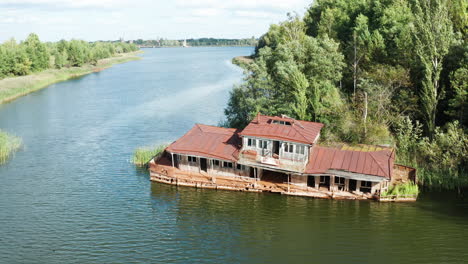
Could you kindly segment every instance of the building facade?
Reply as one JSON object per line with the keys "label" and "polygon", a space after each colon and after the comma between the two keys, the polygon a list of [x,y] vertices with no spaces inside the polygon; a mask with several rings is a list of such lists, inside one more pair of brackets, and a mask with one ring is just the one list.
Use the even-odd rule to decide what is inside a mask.
{"label": "building facade", "polygon": [[[259,183],[286,184],[290,190],[289,186],[300,188],[305,192],[348,193],[374,195],[387,188],[392,177],[395,156],[393,150],[389,148],[372,146],[360,146],[356,147],[342,146],[326,147],[317,144],[323,124],[319,123],[292,119],[286,116],[268,116],[259,114],[242,130],[224,128],[197,124],[183,136],[168,146],[165,151],[165,155],[171,167],[178,170],[173,177],[177,177],[177,173],[206,178],[213,182],[218,178],[226,181],[230,179],[255,181]],[[154,159],[152,163],[158,165],[158,159]]]}

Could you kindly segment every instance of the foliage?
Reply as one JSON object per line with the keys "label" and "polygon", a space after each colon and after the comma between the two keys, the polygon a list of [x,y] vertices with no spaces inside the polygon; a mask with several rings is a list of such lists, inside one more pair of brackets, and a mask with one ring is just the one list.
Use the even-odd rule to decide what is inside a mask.
{"label": "foliage", "polygon": [[381,197],[391,196],[402,197],[413,197],[418,195],[419,191],[419,186],[411,182],[406,182],[408,183],[397,184],[392,186],[386,191],[382,192]]}
{"label": "foliage", "polygon": [[99,60],[96,66],[89,64],[84,65],[81,67],[64,67],[60,69],[48,69],[41,72],[13,78],[6,78],[0,81],[0,104],[9,101],[26,94],[36,91],[54,83],[77,77],[94,72],[94,71],[103,69],[109,67],[114,64],[121,63],[133,60],[140,59],[140,57],[130,53],[121,55]]}
{"label": "foliage", "polygon": [[422,77],[420,87],[419,96],[421,104],[421,110],[425,123],[428,134],[431,138],[434,133],[436,122],[436,116],[437,106],[442,94],[442,87],[440,84],[440,78],[444,57],[448,54],[449,48],[454,40],[452,26],[447,8],[446,1],[438,0],[421,0],[416,2],[415,8],[416,12],[413,34],[417,57],[419,63],[422,71]]}
{"label": "foliage", "polygon": [[0,130],[0,164],[6,162],[7,159],[11,156],[13,152],[19,149],[22,143],[20,138],[17,137],[9,134]]}
{"label": "foliage", "polygon": [[341,70],[344,65],[343,57],[338,51],[338,44],[329,38],[317,39],[306,35],[304,23],[296,17],[291,17],[277,33],[277,26],[272,26],[270,36],[262,39],[267,43],[274,43],[272,47],[268,46],[261,48],[254,62],[245,67],[247,74],[245,83],[233,90],[229,104],[225,111],[229,123],[236,127],[242,127],[259,111],[266,114],[278,115],[283,114],[307,120],[319,121],[329,123],[336,118],[336,112],[331,110],[341,104],[341,99],[337,84],[341,77]]}
{"label": "foliage", "polygon": [[[241,128],[257,113],[276,115],[284,114],[301,119],[322,122],[325,126],[321,133],[321,140],[357,143],[394,145],[398,150],[397,155],[398,161],[417,167],[423,183],[437,185],[449,188],[468,184],[468,178],[464,156],[468,156],[464,147],[468,124],[467,105],[468,47],[466,33],[467,26],[466,1],[456,0],[316,0],[308,9],[304,18],[289,15],[287,20],[274,25],[258,40],[253,62],[243,66],[245,73],[245,82],[233,89],[226,110],[226,125]],[[450,150],[450,144],[457,146]]]}
{"label": "foliage", "polygon": [[154,157],[160,154],[164,151],[167,146],[166,144],[162,144],[164,145],[160,145],[149,147],[142,147],[138,148],[135,150],[134,155],[131,162],[138,166],[144,166]]}
{"label": "foliage", "polygon": [[90,43],[80,40],[74,40],[68,41],[62,40],[56,43],[43,43],[36,34],[31,33],[24,42],[17,44],[14,39],[9,40],[0,45],[0,79],[7,77],[20,76],[27,75],[33,72],[40,72],[51,68],[76,67],[80,67],[86,64],[91,64],[96,65],[98,60],[111,57],[121,53],[125,53],[138,50],[137,46],[129,43],[114,42],[98,42]]}

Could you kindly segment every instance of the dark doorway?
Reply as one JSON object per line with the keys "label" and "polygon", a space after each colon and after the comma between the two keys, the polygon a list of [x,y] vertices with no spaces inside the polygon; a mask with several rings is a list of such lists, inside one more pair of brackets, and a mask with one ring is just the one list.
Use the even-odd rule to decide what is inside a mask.
{"label": "dark doorway", "polygon": [[206,158],[200,158],[200,166],[201,170],[207,172],[207,162]]}
{"label": "dark doorway", "polygon": [[320,179],[319,188],[323,187],[327,189],[331,188],[330,187],[330,176],[320,176]]}
{"label": "dark doorway", "polygon": [[357,180],[350,179],[349,182],[349,190],[350,192],[355,191],[356,191],[357,184]]}
{"label": "dark doorway", "polygon": [[275,154],[279,155],[279,150],[280,142],[278,141],[273,141],[273,154]]}
{"label": "dark doorway", "polygon": [[307,181],[307,186],[310,187],[314,187],[315,189],[315,176],[308,176]]}
{"label": "dark doorway", "polygon": [[251,178],[255,178],[255,170],[254,172],[255,168],[252,168],[251,166],[249,175]]}
{"label": "dark doorway", "polygon": [[273,171],[267,170],[263,170],[262,178],[261,179],[262,181],[266,181],[274,183],[283,183],[288,182],[288,175],[284,173]]}

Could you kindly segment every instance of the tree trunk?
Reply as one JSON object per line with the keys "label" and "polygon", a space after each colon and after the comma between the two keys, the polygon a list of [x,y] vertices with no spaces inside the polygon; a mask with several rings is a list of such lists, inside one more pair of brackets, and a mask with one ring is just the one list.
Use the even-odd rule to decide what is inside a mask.
{"label": "tree trunk", "polygon": [[367,136],[367,123],[368,107],[368,97],[367,92],[364,92],[364,108],[363,115],[364,131],[364,138],[368,137]]}

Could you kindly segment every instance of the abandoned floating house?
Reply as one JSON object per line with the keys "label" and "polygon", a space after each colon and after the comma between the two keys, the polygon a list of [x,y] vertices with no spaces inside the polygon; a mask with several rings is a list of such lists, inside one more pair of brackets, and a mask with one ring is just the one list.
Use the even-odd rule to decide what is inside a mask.
{"label": "abandoned floating house", "polygon": [[347,147],[326,147],[317,145],[323,124],[293,119],[286,116],[268,116],[258,114],[244,129],[240,130],[197,124],[183,136],[168,146],[162,154],[152,159],[149,164],[151,180],[177,185],[230,190],[238,190],[262,192],[266,191],[292,195],[309,196],[322,198],[367,199],[374,197],[387,188],[391,182],[409,178],[405,167],[394,164],[395,154],[391,148],[373,146]]}

